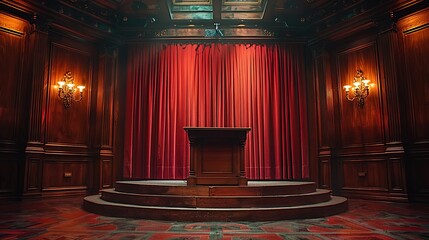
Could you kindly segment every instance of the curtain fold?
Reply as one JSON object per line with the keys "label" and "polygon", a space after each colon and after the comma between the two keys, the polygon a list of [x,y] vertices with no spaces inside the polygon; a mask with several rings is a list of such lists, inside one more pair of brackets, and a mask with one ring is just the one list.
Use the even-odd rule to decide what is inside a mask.
{"label": "curtain fold", "polygon": [[124,177],[138,179],[186,179],[189,171],[189,143],[183,127],[251,127],[245,148],[245,166],[247,178],[256,180],[281,179],[304,179],[309,177],[307,109],[304,70],[303,46],[296,44],[171,44],[151,43],[153,44],[129,45],[126,85],[127,83],[124,150]]}

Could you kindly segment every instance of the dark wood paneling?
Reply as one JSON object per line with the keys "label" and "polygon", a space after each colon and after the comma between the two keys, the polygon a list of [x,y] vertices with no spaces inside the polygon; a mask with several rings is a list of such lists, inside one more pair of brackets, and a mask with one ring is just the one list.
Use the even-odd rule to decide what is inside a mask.
{"label": "dark wood paneling", "polygon": [[27,60],[25,66],[25,71],[27,75],[28,85],[31,85],[31,92],[29,102],[29,106],[27,123],[29,127],[26,141],[25,156],[24,172],[23,176],[24,180],[24,184],[22,190],[23,197],[32,197],[41,195],[42,183],[41,184],[44,151],[43,144],[45,140],[44,135],[44,127],[46,111],[47,83],[47,75],[49,51],[48,35],[46,31],[46,24],[33,24],[28,36],[27,51],[26,49]]}
{"label": "dark wood paneling", "polygon": [[117,52],[113,49],[106,49],[105,52],[99,60],[100,64],[99,71],[99,89],[103,89],[99,93],[99,98],[101,105],[102,112],[101,114],[103,125],[102,123],[101,140],[101,146],[111,149],[113,145],[113,119],[114,85],[116,78],[116,64]]}
{"label": "dark wood paneling", "polygon": [[324,188],[335,188],[332,184],[331,180],[334,173],[336,172],[332,172],[332,149],[335,145],[334,99],[333,83],[332,81],[330,67],[330,60],[329,55],[326,51],[322,49],[324,47],[320,47],[314,52],[313,56],[315,85],[317,114],[318,152],[318,175],[319,187]]}
{"label": "dark wood paneling", "polygon": [[[50,32],[50,50],[47,88],[46,115],[46,122],[45,126],[46,138],[44,145],[44,152],[43,169],[41,178],[43,195],[65,195],[73,193],[84,193],[92,187],[94,175],[99,177],[99,167],[94,173],[90,173],[91,162],[96,158],[94,147],[95,129],[102,127],[95,120],[95,114],[91,111],[96,103],[93,98],[92,85],[96,70],[94,60],[96,56],[96,49],[91,42],[78,41],[67,33],[55,32]],[[62,78],[67,71],[71,71],[75,85],[85,85],[82,102],[73,102],[70,108],[65,108],[62,101],[58,96],[57,82]]]}
{"label": "dark wood paneling", "polygon": [[61,161],[45,161],[43,169],[43,190],[57,190],[75,188],[81,189],[86,188],[87,184],[87,162],[78,161],[78,158],[73,161],[69,161],[65,162]]}
{"label": "dark wood paneling", "polygon": [[102,188],[109,188],[113,187],[113,176],[112,171],[113,173],[112,159],[110,158],[108,159],[103,159],[102,162]]}
{"label": "dark wood paneling", "polygon": [[383,118],[384,122],[385,142],[396,148],[396,151],[400,147],[403,153],[403,142],[401,128],[401,119],[399,103],[400,103],[399,99],[400,91],[404,91],[403,89],[399,89],[398,84],[398,80],[400,77],[401,68],[397,67],[401,64],[398,61],[400,53],[398,45],[397,32],[393,30],[389,30],[380,35],[377,40],[379,53],[380,77],[380,91],[382,98]]}
{"label": "dark wood paneling", "polygon": [[[383,64],[383,72],[388,71],[388,67],[395,64],[383,61],[383,57],[390,57],[390,52],[384,49],[382,52],[389,55],[379,57],[377,41],[370,37],[366,37],[344,46],[336,55],[336,64],[338,80],[338,117],[335,121],[339,126],[340,139],[337,146],[336,153],[339,175],[338,180],[341,184],[341,192],[347,196],[377,199],[406,200],[404,175],[403,158],[404,153],[402,145],[398,140],[401,135],[399,121],[400,116],[397,109],[391,109],[397,106],[396,92],[390,92],[396,90],[396,78],[384,72],[383,76],[388,79],[379,80],[380,72],[379,66]],[[356,102],[351,102],[345,98],[345,92],[341,86],[351,85],[357,69],[363,70],[365,77],[371,80],[370,94],[365,100],[364,107],[359,107]]]}
{"label": "dark wood paneling", "polygon": [[317,91],[318,99],[318,129],[319,135],[318,142],[319,148],[331,147],[331,138],[333,130],[330,124],[333,120],[332,116],[332,112],[328,112],[328,101],[332,101],[332,94],[326,92],[330,89],[326,85],[330,83],[329,79],[326,78],[326,70],[325,63],[326,59],[323,55],[315,56],[314,64],[315,62],[315,74]]}
{"label": "dark wood paneling", "polygon": [[390,185],[391,190],[396,191],[404,191],[405,189],[405,183],[404,178],[405,180],[404,171],[405,167],[403,163],[403,159],[399,158],[391,158],[390,161],[390,171],[391,187]]}
{"label": "dark wood paneling", "polygon": [[0,70],[1,76],[0,99],[0,148],[12,148],[16,150],[20,135],[21,120],[22,110],[21,101],[25,99],[26,92],[29,86],[27,85],[22,86],[22,71],[24,55],[25,37],[24,31],[27,26],[26,22],[0,13]]}
{"label": "dark wood paneling", "polygon": [[423,157],[416,157],[413,159],[414,171],[413,175],[415,187],[415,190],[418,195],[424,195],[429,196],[429,179],[428,175],[429,163],[429,157],[425,157],[421,156]]}
{"label": "dark wood paneling", "polygon": [[[35,31],[31,36],[31,45],[35,50],[29,52],[34,55],[33,68],[33,86],[34,98],[31,107],[30,135],[26,151],[26,166],[24,196],[45,195],[64,195],[78,193],[84,193],[90,184],[88,172],[88,159],[92,148],[90,131],[91,127],[91,113],[90,115],[92,81],[93,77],[93,59],[95,55],[94,47],[89,43],[80,42],[68,36],[56,33]],[[85,85],[83,101],[74,103],[67,110],[58,96],[57,82],[63,77],[66,71],[71,71],[75,80],[75,85]]]}
{"label": "dark wood paneling", "polygon": [[42,163],[39,157],[30,157],[26,159],[27,163],[27,169],[26,173],[25,190],[27,192],[36,191],[40,191],[41,187],[41,183],[40,179],[41,175],[41,169]]}
{"label": "dark wood paneling", "polygon": [[[93,70],[93,59],[90,51],[84,51],[87,47],[78,50],[79,45],[77,42],[73,47],[60,43],[54,42],[51,46],[50,80],[49,84],[50,92],[49,103],[46,128],[47,128],[47,143],[64,143],[74,145],[81,145],[88,146],[90,141],[90,116],[89,112],[91,100],[91,86]],[[58,98],[58,89],[56,86],[57,82],[63,77],[66,71],[71,71],[76,85],[82,85],[86,86],[84,92],[82,101],[73,103],[69,109],[64,108],[62,101]]]}
{"label": "dark wood paneling", "polygon": [[[377,49],[374,41],[366,44],[340,52],[337,57],[338,77],[339,84],[338,85],[340,95],[339,100],[339,104],[340,118],[337,120],[341,127],[341,140],[342,146],[346,147],[356,145],[380,143],[384,142],[383,136],[382,111],[380,104],[377,56]],[[345,91],[341,88],[345,85],[351,85],[357,69],[363,70],[365,77],[371,80],[370,94],[365,100],[365,104],[363,108],[359,108],[356,101],[352,102],[348,101],[345,97]]]}
{"label": "dark wood paneling", "polygon": [[96,121],[100,123],[98,128],[94,128],[96,138],[92,143],[96,146],[100,146],[100,155],[99,159],[95,160],[93,166],[93,184],[91,191],[96,192],[103,188],[112,187],[115,178],[113,175],[113,162],[114,156],[113,152],[114,120],[114,100],[115,90],[114,86],[117,80],[116,71],[118,49],[114,46],[106,45],[100,50],[98,70],[97,88]]}
{"label": "dark wood paneling", "polygon": [[343,172],[343,189],[350,189],[373,190],[382,190],[387,191],[389,187],[388,180],[387,165],[387,161],[380,159],[373,159],[369,160],[344,160],[342,164]]}
{"label": "dark wood paneling", "polygon": [[23,35],[18,33],[10,32],[0,28],[0,57],[2,64],[0,64],[1,79],[0,98],[0,141],[5,141],[16,142],[17,138],[16,133],[20,122],[16,120],[19,114],[19,108],[17,108],[17,104],[19,95],[18,92],[20,85],[21,73],[20,71],[22,63],[22,53],[24,41]]}
{"label": "dark wood paneling", "polygon": [[429,201],[429,175],[427,174],[429,170],[429,128],[428,124],[429,120],[428,108],[429,104],[429,83],[428,79],[429,73],[429,43],[429,8],[425,9],[400,20],[398,24],[400,43],[403,50],[403,77],[407,81],[401,81],[400,87],[405,90],[401,94],[403,101],[401,101],[401,108],[403,112],[403,117],[405,130],[404,133],[406,142],[407,162],[408,169],[407,173],[409,182],[408,187],[410,191],[410,199],[421,201]]}
{"label": "dark wood paneling", "polygon": [[[59,192],[83,192],[89,188],[93,188],[95,183],[92,179],[102,176],[101,183],[97,180],[96,186],[113,187],[113,147],[114,113],[116,74],[117,49],[107,51],[99,55],[95,40],[103,43],[104,39],[97,39],[97,34],[91,35],[83,34],[78,27],[43,21],[47,19],[41,15],[31,17],[31,23],[12,15],[15,14],[30,19],[29,13],[17,8],[12,13],[0,14],[0,56],[3,61],[0,67],[1,77],[0,101],[0,193],[13,192],[25,197],[42,196],[46,193]],[[82,102],[72,104],[70,109],[65,109],[58,95],[57,83],[69,69],[75,78],[75,84],[86,85]],[[103,66],[101,77],[96,82],[99,66]],[[90,169],[97,160],[96,168]],[[64,176],[70,172],[72,177]],[[105,45],[101,43],[100,49]]]}
{"label": "dark wood paneling", "polygon": [[16,159],[15,154],[12,154],[0,153],[0,160],[1,158],[0,165],[0,194],[9,193],[7,194],[13,193],[16,191],[18,180],[18,165]]}
{"label": "dark wood paneling", "polygon": [[23,144],[26,133],[26,116],[24,104],[27,98],[27,94],[28,90],[31,85],[23,84],[23,65],[26,37],[25,32],[29,25],[24,20],[0,13],[0,89],[0,195],[6,197],[11,196],[16,193],[18,188],[23,181],[19,179],[22,154]]}
{"label": "dark wood paneling", "polygon": [[[428,182],[429,134],[427,107],[429,103],[429,82],[426,78],[429,74],[429,44],[429,9],[427,3],[419,1],[399,5],[390,10],[390,15],[375,14],[375,21],[363,27],[354,28],[354,23],[345,24],[345,32],[339,29],[328,33],[324,32],[310,41],[313,52],[326,52],[313,55],[313,67],[318,103],[318,138],[319,178],[322,185],[330,165],[332,188],[337,193],[355,197],[365,197],[376,199],[407,200],[409,192],[412,199],[429,199]],[[366,77],[372,81],[370,95],[366,98],[364,107],[360,108],[353,102],[346,100],[343,85],[352,83],[356,69],[362,69]],[[359,21],[359,25],[365,25],[365,21]],[[337,192],[336,184],[340,184]],[[330,119],[330,113],[335,117]]]}
{"label": "dark wood paneling", "polygon": [[409,110],[409,118],[408,120],[411,132],[410,137],[413,142],[423,142],[421,141],[429,142],[429,114],[427,114],[429,102],[429,83],[428,79],[429,73],[429,26],[429,19],[424,25],[418,25],[408,29],[405,29],[403,34],[404,36],[405,60],[408,64],[406,66],[406,75],[409,80],[409,95],[411,103]]}
{"label": "dark wood paneling", "polygon": [[331,170],[330,159],[329,157],[325,157],[325,158],[320,157],[319,160],[319,187],[327,189],[331,188]]}

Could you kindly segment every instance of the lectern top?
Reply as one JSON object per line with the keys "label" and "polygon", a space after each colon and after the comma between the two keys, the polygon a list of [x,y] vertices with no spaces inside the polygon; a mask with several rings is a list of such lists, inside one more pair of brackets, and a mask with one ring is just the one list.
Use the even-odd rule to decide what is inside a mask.
{"label": "lectern top", "polygon": [[184,130],[189,131],[187,130],[206,131],[220,131],[218,130],[227,131],[249,131],[252,129],[248,127],[184,127]]}

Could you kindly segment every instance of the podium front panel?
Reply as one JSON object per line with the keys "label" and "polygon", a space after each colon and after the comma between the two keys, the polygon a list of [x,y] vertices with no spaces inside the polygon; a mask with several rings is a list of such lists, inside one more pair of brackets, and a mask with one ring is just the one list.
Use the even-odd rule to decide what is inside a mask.
{"label": "podium front panel", "polygon": [[250,128],[193,128],[187,127],[186,129],[190,143],[190,171],[188,179],[188,185],[247,185],[247,181],[244,170],[244,147],[247,135]]}

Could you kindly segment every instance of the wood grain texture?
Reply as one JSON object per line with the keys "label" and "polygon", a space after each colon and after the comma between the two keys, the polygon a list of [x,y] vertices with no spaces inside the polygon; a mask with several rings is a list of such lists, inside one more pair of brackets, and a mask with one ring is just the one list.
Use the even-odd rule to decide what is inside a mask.
{"label": "wood grain texture", "polygon": [[387,162],[383,159],[370,159],[366,160],[354,159],[344,160],[342,164],[344,180],[343,178],[343,189],[351,189],[372,190],[376,190],[387,191],[389,187],[388,180],[387,166]]}
{"label": "wood grain texture", "polygon": [[429,141],[429,114],[427,114],[429,102],[429,83],[428,79],[429,73],[429,57],[428,59],[429,51],[429,21],[425,24],[412,29],[404,30],[403,36],[404,40],[405,58],[406,62],[411,63],[406,65],[406,77],[411,81],[408,81],[409,85],[409,98],[411,105],[409,109],[408,122],[411,129],[411,134],[409,135],[413,142]]}
{"label": "wood grain texture", "polygon": [[15,193],[16,189],[18,186],[18,163],[17,163],[15,154],[0,153],[0,159],[1,157],[0,166],[0,197],[1,199],[2,195],[11,194]]}
{"label": "wood grain texture", "polygon": [[321,188],[330,189],[331,187],[331,168],[330,159],[329,157],[321,158],[323,157],[319,158],[319,185]]}
{"label": "wood grain texture", "polygon": [[[22,76],[21,78],[24,45],[25,43],[25,38],[23,33],[14,31],[14,29],[10,29],[0,28],[0,57],[1,61],[0,68],[1,77],[0,98],[0,142],[9,142],[17,145],[20,124],[19,117],[21,113],[20,110],[20,92],[22,91],[26,92],[29,86],[21,86]],[[0,14],[0,25],[6,24],[13,20],[18,25],[18,20]]]}
{"label": "wood grain texture", "polygon": [[25,58],[26,37],[25,32],[28,27],[26,22],[18,18],[0,13],[0,96],[0,198],[12,196],[17,193],[22,179],[18,179],[21,175],[22,169],[21,159],[26,135],[27,124],[25,103],[28,99],[27,94],[32,84],[25,84],[23,77],[23,65]]}
{"label": "wood grain texture", "polygon": [[[380,104],[378,73],[377,49],[374,41],[369,43],[345,50],[341,52],[337,55],[337,61],[338,73],[337,77],[339,82],[338,86],[339,98],[339,108],[340,114],[338,122],[341,127],[341,142],[343,147],[356,145],[380,143],[384,142],[384,138],[382,116],[382,110]],[[372,83],[369,96],[365,100],[365,104],[361,109],[357,106],[356,101],[352,102],[348,101],[345,97],[344,85],[351,85],[357,69],[363,70],[366,78],[370,79]]]}
{"label": "wood grain texture", "polygon": [[330,82],[325,78],[325,73],[326,69],[324,65],[324,60],[323,56],[315,56],[314,62],[315,66],[315,75],[317,91],[316,92],[318,96],[318,102],[317,100],[318,106],[318,127],[319,131],[318,138],[318,143],[319,147],[327,147],[331,146],[331,142],[329,128],[330,112],[327,111],[327,88],[326,84]]}
{"label": "wood grain texture", "polygon": [[410,199],[417,201],[429,201],[429,176],[427,173],[429,169],[429,128],[428,124],[429,120],[428,108],[429,104],[429,82],[427,78],[429,74],[429,61],[428,57],[429,51],[429,14],[429,8],[425,10],[412,14],[398,22],[398,37],[400,40],[400,46],[403,51],[402,71],[404,72],[402,76],[405,81],[400,81],[400,87],[405,90],[400,94],[403,99],[400,104],[403,113],[404,125],[405,129],[404,133],[404,137],[406,144],[407,157],[406,161],[408,169],[407,174],[407,178],[410,194]]}
{"label": "wood grain texture", "polygon": [[[46,129],[48,143],[58,143],[88,146],[90,141],[90,116],[91,92],[91,85],[93,70],[93,58],[90,52],[79,49],[75,46],[66,45],[54,42],[51,46],[51,56],[50,79],[49,86],[50,90]],[[86,86],[82,101],[73,103],[69,109],[66,109],[58,96],[58,89],[56,86],[57,82],[63,77],[66,71],[71,71],[77,85],[82,85]]]}
{"label": "wood grain texture", "polygon": [[46,161],[43,166],[43,190],[49,190],[51,189],[60,190],[63,188],[69,189],[72,188],[77,188],[79,189],[87,187],[88,172],[87,171],[87,162],[83,162],[78,159],[76,159],[69,161]]}

